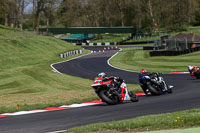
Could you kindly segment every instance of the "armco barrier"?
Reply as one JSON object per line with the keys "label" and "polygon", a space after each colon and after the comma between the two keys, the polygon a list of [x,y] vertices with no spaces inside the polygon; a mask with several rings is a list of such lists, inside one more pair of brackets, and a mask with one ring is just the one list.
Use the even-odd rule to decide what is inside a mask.
{"label": "armco barrier", "polygon": [[190,53],[198,51],[200,51],[200,47],[196,47],[194,48],[187,49],[180,51],[154,51],[150,52],[150,56],[176,56]]}
{"label": "armco barrier", "polygon": [[82,54],[84,52],[84,48],[80,50],[69,51],[65,53],[59,54],[60,58],[65,58],[72,55],[78,54]]}

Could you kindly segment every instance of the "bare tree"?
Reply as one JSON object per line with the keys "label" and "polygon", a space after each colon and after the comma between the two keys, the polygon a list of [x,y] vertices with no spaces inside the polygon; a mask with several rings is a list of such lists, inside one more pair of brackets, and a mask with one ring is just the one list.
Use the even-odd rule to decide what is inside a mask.
{"label": "bare tree", "polygon": [[5,1],[1,0],[0,3],[2,5],[2,9],[4,12],[4,25],[8,26],[9,24],[10,18],[9,18],[12,12],[11,12],[10,8],[13,2],[10,0]]}
{"label": "bare tree", "polygon": [[54,22],[55,14],[57,10],[57,8],[60,4],[60,0],[46,0],[46,3],[44,5],[44,9],[43,10],[44,14],[46,17],[46,21],[47,33],[48,31],[49,24],[52,24]]}
{"label": "bare tree", "polygon": [[115,3],[117,8],[120,13],[121,25],[123,28],[124,24],[124,14],[123,10],[125,7],[125,1],[123,0],[116,0]]}
{"label": "bare tree", "polygon": [[151,0],[148,0],[148,3],[150,16],[152,20],[152,24],[155,24],[155,19],[153,13],[152,4]]}
{"label": "bare tree", "polygon": [[39,29],[39,24],[40,18],[40,14],[44,8],[44,6],[46,2],[46,0],[34,0],[32,1],[33,7],[33,13],[32,11],[33,19],[33,31],[36,32],[37,31],[38,33]]}
{"label": "bare tree", "polygon": [[30,4],[30,0],[18,0],[18,14],[19,18],[18,16],[19,21],[18,19],[19,23],[19,26],[21,30],[23,29],[24,17],[24,9]]}

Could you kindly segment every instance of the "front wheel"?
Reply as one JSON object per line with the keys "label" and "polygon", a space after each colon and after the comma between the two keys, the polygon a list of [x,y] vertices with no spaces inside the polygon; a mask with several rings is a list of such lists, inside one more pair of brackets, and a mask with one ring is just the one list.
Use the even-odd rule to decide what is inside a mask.
{"label": "front wheel", "polygon": [[106,90],[101,90],[98,92],[98,96],[103,100],[101,101],[105,102],[110,105],[114,105],[119,103],[120,102],[118,97],[115,95],[110,95],[110,93]]}

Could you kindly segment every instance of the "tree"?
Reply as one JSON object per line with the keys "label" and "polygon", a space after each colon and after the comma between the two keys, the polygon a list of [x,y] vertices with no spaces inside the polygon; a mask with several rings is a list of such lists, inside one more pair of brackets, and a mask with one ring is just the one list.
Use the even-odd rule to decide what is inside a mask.
{"label": "tree", "polygon": [[[95,27],[108,26],[132,26],[136,27],[139,31],[146,32],[150,32],[154,31],[154,24],[158,22],[158,27],[162,29],[181,30],[186,26],[193,24],[200,24],[200,0],[140,0],[0,0],[0,22],[6,25],[10,25],[12,22],[17,27],[23,27],[24,15],[24,8],[31,2],[32,12],[32,17],[28,20],[32,20],[33,26],[33,31],[38,31],[39,25],[42,24],[47,26],[52,25],[59,23],[69,27],[78,26],[91,26]],[[58,20],[55,18],[59,18]]]}
{"label": "tree", "polygon": [[44,3],[44,7],[43,11],[46,18],[46,23],[47,31],[48,33],[48,29],[49,25],[53,25],[55,19],[55,15],[58,5],[59,7],[60,1],[61,0],[47,0],[45,4]]}
{"label": "tree", "polygon": [[84,14],[86,13],[82,12],[83,5],[80,4],[82,3],[78,0],[63,0],[60,7],[59,8],[57,13],[60,19],[60,21],[63,25],[68,26],[82,26],[83,22],[82,18],[81,20],[83,14]]}
{"label": "tree", "polygon": [[32,11],[33,19],[33,30],[34,32],[39,31],[39,24],[40,18],[40,14],[44,7],[44,5],[46,1],[47,0],[34,0],[32,1],[33,9],[33,13]]}
{"label": "tree", "polygon": [[[9,0],[5,1],[1,0],[0,2],[2,13],[3,11],[4,21],[4,25],[8,26],[10,22],[10,18],[13,12],[14,11],[10,9],[15,9],[15,5],[13,6],[13,2],[15,1]],[[9,8],[11,7],[14,6],[12,7],[14,8]]]}
{"label": "tree", "polygon": [[30,4],[30,0],[18,0],[17,3],[18,1],[17,5],[18,9],[17,13],[18,11],[18,18],[17,16],[18,20],[19,26],[21,30],[23,29],[24,17],[24,9]]}
{"label": "tree", "polygon": [[29,1],[30,0],[7,0],[3,1],[5,0],[0,0],[0,6],[1,4],[0,8],[1,12],[0,16],[2,17],[2,21],[4,21],[4,24],[7,26],[11,24],[11,23],[16,25],[14,26],[18,28],[20,26],[21,30],[23,25],[24,8],[28,5]]}

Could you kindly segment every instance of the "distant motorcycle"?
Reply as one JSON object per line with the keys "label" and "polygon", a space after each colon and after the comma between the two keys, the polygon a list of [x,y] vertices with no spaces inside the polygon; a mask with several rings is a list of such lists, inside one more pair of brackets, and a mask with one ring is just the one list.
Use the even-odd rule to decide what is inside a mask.
{"label": "distant motorcycle", "polygon": [[200,79],[200,68],[196,66],[189,65],[188,67],[188,71],[189,71],[191,76],[193,77],[197,77],[195,78]]}
{"label": "distant motorcycle", "polygon": [[97,77],[94,79],[94,83],[91,85],[94,89],[96,93],[100,98],[103,101],[101,102],[105,102],[110,105],[118,104],[123,102],[124,101],[128,100],[133,102],[137,102],[139,100],[137,96],[134,93],[127,89],[127,87],[124,81],[121,81],[120,85],[121,93],[119,93],[118,88],[117,90],[114,80],[116,79],[112,76],[105,80],[101,77]]}
{"label": "distant motorcycle", "polygon": [[143,90],[146,95],[150,94],[153,95],[160,95],[166,93],[164,92],[172,93],[172,90],[173,86],[170,86],[166,85],[166,84],[163,78],[158,76],[158,73],[157,76],[141,76],[139,79],[140,84]]}

